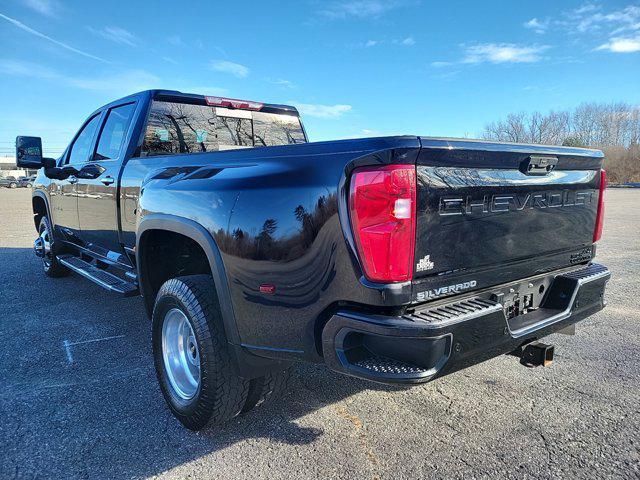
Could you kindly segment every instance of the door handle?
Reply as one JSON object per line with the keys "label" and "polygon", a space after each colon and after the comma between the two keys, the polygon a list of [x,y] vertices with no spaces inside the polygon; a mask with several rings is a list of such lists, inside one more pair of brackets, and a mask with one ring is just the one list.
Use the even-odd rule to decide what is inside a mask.
{"label": "door handle", "polygon": [[70,176],[69,178],[68,176],[68,181],[70,184],[74,184],[78,182],[78,178],[74,176]]}
{"label": "door handle", "polygon": [[110,176],[107,176],[100,180],[103,184],[107,186],[113,184],[114,182],[114,178]]}

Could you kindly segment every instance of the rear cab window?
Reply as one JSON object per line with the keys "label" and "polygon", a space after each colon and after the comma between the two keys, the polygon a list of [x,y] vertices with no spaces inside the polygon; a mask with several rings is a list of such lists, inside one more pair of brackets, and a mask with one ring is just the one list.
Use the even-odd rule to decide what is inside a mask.
{"label": "rear cab window", "polygon": [[227,108],[208,105],[159,100],[154,100],[151,105],[142,148],[142,156],[186,154],[227,150],[233,149],[306,143],[306,138],[299,118],[296,114],[266,112]]}

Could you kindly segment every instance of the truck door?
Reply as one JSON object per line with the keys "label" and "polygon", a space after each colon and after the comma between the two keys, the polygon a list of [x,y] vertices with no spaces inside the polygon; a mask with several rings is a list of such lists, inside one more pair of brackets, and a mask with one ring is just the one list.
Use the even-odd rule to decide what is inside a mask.
{"label": "truck door", "polygon": [[124,145],[131,119],[135,110],[135,102],[112,107],[106,112],[104,122],[100,131],[95,150],[89,160],[78,173],[77,188],[80,235],[85,247],[98,255],[119,263],[130,264],[123,252],[119,239],[118,201],[117,203],[118,177],[124,154]]}
{"label": "truck door", "polygon": [[[52,220],[55,229],[71,242],[78,242],[79,224],[76,185],[78,178],[74,174],[63,180],[51,180],[50,196]],[[63,160],[61,166],[67,165],[79,169],[86,162],[93,147],[95,138],[102,114],[98,113],[87,120],[76,136],[66,156]]]}

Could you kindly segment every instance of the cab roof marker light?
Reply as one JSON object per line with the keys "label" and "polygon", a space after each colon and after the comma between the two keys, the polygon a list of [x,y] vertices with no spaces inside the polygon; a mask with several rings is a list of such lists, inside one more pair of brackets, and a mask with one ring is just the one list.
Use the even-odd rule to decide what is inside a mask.
{"label": "cab roof marker light", "polygon": [[205,101],[207,105],[214,106],[229,108],[257,111],[261,110],[263,107],[263,103],[245,100],[234,99],[222,97],[210,96],[205,96]]}

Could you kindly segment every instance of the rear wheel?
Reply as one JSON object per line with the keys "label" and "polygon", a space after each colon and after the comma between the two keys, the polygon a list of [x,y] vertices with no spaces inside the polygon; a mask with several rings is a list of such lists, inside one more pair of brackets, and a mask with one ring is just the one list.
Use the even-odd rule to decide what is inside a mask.
{"label": "rear wheel", "polygon": [[232,369],[231,360],[212,277],[208,275],[191,275],[168,280],[162,286],[157,295],[152,318],[154,364],[163,395],[169,407],[178,420],[189,429],[198,430],[210,424],[222,424],[239,414],[246,402],[250,382],[237,376]]}
{"label": "rear wheel", "polygon": [[13,182],[9,184],[9,187],[12,188],[12,189],[17,187],[17,184]]}
{"label": "rear wheel", "polygon": [[59,263],[53,252],[53,245],[54,241],[53,237],[51,224],[47,216],[43,216],[40,222],[38,231],[39,233],[39,239],[43,249],[43,257],[42,255],[43,268],[45,275],[54,278],[68,275],[70,272],[66,267]]}
{"label": "rear wheel", "polygon": [[258,406],[267,405],[277,400],[287,391],[292,375],[292,368],[290,367],[284,370],[270,373],[264,376],[251,380],[247,397],[242,413],[245,413]]}

